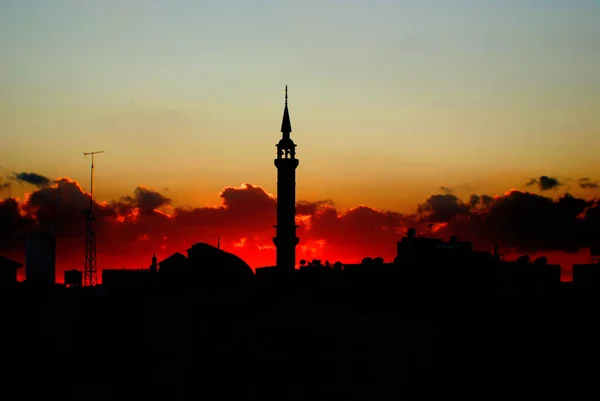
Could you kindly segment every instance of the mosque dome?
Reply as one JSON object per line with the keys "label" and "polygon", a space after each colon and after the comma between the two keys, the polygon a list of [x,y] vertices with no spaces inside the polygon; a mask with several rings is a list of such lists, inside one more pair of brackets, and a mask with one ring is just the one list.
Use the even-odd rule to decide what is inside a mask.
{"label": "mosque dome", "polygon": [[187,250],[190,268],[196,268],[203,272],[215,278],[227,281],[238,282],[245,279],[249,279],[254,276],[254,272],[246,262],[235,254],[230,253],[206,243],[199,242],[195,244]]}

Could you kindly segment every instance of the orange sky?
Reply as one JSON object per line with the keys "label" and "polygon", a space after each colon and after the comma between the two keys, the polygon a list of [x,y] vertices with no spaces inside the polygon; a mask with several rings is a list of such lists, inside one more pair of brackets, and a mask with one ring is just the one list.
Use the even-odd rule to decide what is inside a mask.
{"label": "orange sky", "polygon": [[[298,145],[298,199],[334,199],[341,210],[368,203],[372,207],[407,212],[441,186],[453,187],[461,197],[476,193],[498,194],[543,174],[561,178],[598,177],[600,137],[600,60],[597,44],[600,39],[600,5],[596,2],[478,2],[438,3],[434,8],[418,0],[351,2],[340,7],[338,2],[309,0],[299,2],[268,2],[255,7],[231,7],[221,1],[179,2],[144,1],[127,4],[117,1],[62,3],[0,2],[0,36],[11,39],[0,43],[4,62],[0,77],[0,131],[7,146],[0,146],[0,173],[32,171],[54,178],[67,175],[89,190],[88,161],[81,156],[84,151],[106,150],[98,160],[97,199],[111,201],[143,184],[168,195],[175,205],[220,205],[217,195],[224,186],[249,182],[275,192],[273,163],[286,83],[289,87],[293,139]],[[18,187],[12,195],[22,196]]]}

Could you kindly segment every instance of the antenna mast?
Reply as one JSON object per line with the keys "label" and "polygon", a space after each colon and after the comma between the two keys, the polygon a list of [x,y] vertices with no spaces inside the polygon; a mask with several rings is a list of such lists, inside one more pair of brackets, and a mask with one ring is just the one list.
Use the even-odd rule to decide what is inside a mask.
{"label": "antenna mast", "polygon": [[86,212],[87,216],[86,223],[86,250],[84,272],[84,286],[93,286],[97,284],[97,274],[96,251],[96,240],[94,224],[95,218],[93,208],[93,194],[94,172],[94,155],[100,153],[104,153],[104,151],[97,151],[93,152],[83,152],[84,157],[91,156],[91,168],[90,179],[91,183],[90,188],[90,204],[89,208]]}

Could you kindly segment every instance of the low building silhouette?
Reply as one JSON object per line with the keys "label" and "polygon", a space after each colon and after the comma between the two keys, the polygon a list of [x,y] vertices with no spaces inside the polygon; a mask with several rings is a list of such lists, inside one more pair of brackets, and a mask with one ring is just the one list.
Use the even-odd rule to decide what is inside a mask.
{"label": "low building silhouette", "polygon": [[150,269],[135,269],[124,268],[120,269],[102,269],[102,286],[106,291],[108,295],[131,296],[144,296],[150,289]]}
{"label": "low building silhouette", "polygon": [[24,265],[9,258],[0,255],[0,291],[12,289],[16,286],[17,282],[17,275],[18,269]]}
{"label": "low building silhouette", "polygon": [[128,295],[152,292],[181,293],[197,292],[203,290],[239,290],[250,287],[253,283],[254,273],[248,264],[237,256],[205,243],[196,243],[187,250],[188,256],[177,252],[159,262],[154,254],[151,265],[146,269],[103,269],[102,274],[102,285],[109,294],[121,294]]}
{"label": "low building silhouette", "polygon": [[583,289],[596,289],[600,287],[600,265],[599,261],[594,263],[582,264],[573,264],[573,282],[578,288]]}
{"label": "low building silhouette", "polygon": [[176,252],[163,260],[163,261],[157,263],[158,267],[158,272],[162,275],[167,275],[172,274],[174,275],[179,274],[183,274],[186,270],[188,266],[188,260],[186,256],[178,252]]}
{"label": "low building silhouette", "polygon": [[574,286],[580,290],[592,290],[600,287],[600,247],[591,247],[589,252],[589,262],[586,264],[574,264],[572,267],[572,279]]}

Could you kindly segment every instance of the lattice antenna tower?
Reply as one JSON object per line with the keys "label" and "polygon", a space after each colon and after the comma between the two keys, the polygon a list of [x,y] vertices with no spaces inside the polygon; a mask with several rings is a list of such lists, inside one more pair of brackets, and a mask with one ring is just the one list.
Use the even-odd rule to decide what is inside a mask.
{"label": "lattice antenna tower", "polygon": [[94,168],[94,156],[100,153],[104,153],[104,151],[97,151],[93,152],[83,152],[84,157],[91,156],[90,183],[90,203],[89,208],[86,212],[87,217],[86,222],[86,246],[84,273],[84,286],[95,286],[97,283],[97,272],[96,249],[96,239],[94,223],[95,217],[93,207]]}

